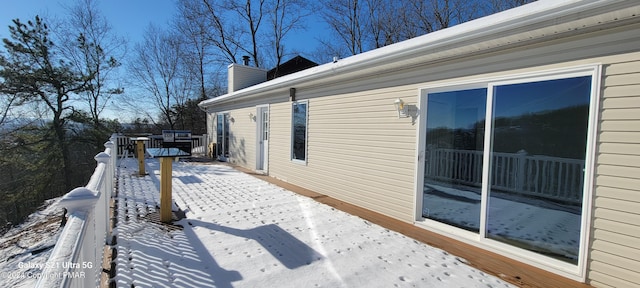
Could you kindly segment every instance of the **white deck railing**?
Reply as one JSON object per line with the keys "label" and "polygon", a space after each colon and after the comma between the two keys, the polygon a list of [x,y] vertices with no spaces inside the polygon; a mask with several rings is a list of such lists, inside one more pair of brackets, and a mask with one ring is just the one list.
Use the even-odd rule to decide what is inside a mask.
{"label": "white deck railing", "polygon": [[[193,154],[205,154],[207,145],[207,133],[202,135],[193,135],[191,140],[192,146],[191,144]],[[131,141],[131,137],[122,135],[117,135],[115,141],[117,149],[117,155],[120,157],[124,155],[127,151],[127,146],[135,147],[135,141]],[[162,147],[162,135],[151,135],[146,137],[150,140],[144,141],[145,147],[148,148],[158,148]]]}
{"label": "white deck railing", "polygon": [[[529,155],[524,151],[517,153],[492,153],[491,188],[497,190],[522,194],[574,203],[581,203],[582,197],[582,184],[584,180],[584,160],[534,155]],[[437,181],[442,181],[481,187],[482,183],[482,174],[483,152],[470,150],[438,149],[432,149],[426,152],[425,173],[425,178]]]}
{"label": "white deck railing", "polygon": [[114,187],[116,155],[114,148],[115,144],[115,136],[105,144],[106,149],[94,157],[98,163],[90,180],[86,186],[77,188],[63,196],[58,205],[67,209],[67,221],[49,258],[40,276],[37,287],[99,287],[101,278],[104,247],[109,231],[109,204]]}

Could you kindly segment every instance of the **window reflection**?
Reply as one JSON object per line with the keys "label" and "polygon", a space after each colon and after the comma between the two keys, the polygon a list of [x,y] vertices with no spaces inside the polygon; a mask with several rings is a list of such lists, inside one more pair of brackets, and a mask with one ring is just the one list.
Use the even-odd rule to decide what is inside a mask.
{"label": "window reflection", "polygon": [[306,140],[307,118],[307,103],[297,102],[293,104],[293,115],[292,119],[293,123],[292,134],[292,159],[306,161]]}
{"label": "window reflection", "polygon": [[[580,246],[585,161],[592,75],[543,81],[493,86],[493,107],[489,126],[485,126],[485,114],[487,99],[487,88],[431,93],[427,94],[424,180],[422,213],[423,217],[473,232],[480,232],[480,219],[486,219],[485,237],[568,262],[577,265]],[[489,183],[483,183],[483,156],[489,152]],[[483,147],[485,130],[490,129],[491,147]],[[482,198],[481,191],[485,185],[489,195]],[[481,215],[482,206],[486,204],[486,215]]]}
{"label": "window reflection", "polygon": [[426,138],[423,207],[422,213],[424,217],[475,232],[479,232],[482,177],[482,157],[487,88],[436,93],[430,93],[427,98],[427,131]]}
{"label": "window reflection", "polygon": [[488,204],[487,237],[574,263],[578,260],[582,198],[590,96],[591,76],[500,86],[494,88],[494,107],[492,123],[491,172],[491,181]]}
{"label": "window reflection", "polygon": [[217,143],[217,147],[216,151],[217,155],[225,158],[229,156],[228,152],[229,148],[229,114],[218,114],[217,117],[216,133]]}

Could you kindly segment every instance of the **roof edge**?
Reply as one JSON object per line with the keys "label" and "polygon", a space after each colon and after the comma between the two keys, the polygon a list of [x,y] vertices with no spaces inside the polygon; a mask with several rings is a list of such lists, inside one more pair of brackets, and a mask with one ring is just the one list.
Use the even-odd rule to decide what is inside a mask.
{"label": "roof edge", "polygon": [[[582,12],[601,9],[605,11],[611,8],[613,4],[617,4],[629,6],[636,5],[633,0],[541,0],[463,23],[444,29],[342,59],[336,62],[328,63],[258,84],[221,96],[203,101],[198,105],[203,109],[232,100],[237,100],[274,89],[284,89],[305,82],[324,78],[330,75],[360,71],[373,65],[384,65],[412,55],[428,52],[438,47],[454,45],[480,39],[487,39],[500,36],[500,32],[521,29],[539,23],[551,20],[564,18]],[[557,21],[556,25],[563,23]]]}

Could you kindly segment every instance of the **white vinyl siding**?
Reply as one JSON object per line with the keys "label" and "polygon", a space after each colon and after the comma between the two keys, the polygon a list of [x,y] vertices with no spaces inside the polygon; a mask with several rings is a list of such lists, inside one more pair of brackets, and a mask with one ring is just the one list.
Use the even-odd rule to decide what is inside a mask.
{"label": "white vinyl siding", "polygon": [[640,179],[640,84],[640,53],[623,55],[604,66],[603,97],[602,97],[599,150],[597,161],[596,184],[593,218],[593,239],[590,258],[590,284],[597,287],[640,287],[640,251]]}
{"label": "white vinyl siding", "polygon": [[[427,53],[417,57],[433,57],[426,63],[417,58],[403,59],[402,63],[371,65],[356,72],[338,61],[335,74],[326,72],[322,79],[313,79],[314,83],[294,82],[298,100],[309,100],[307,166],[291,163],[291,103],[288,99],[288,88],[284,84],[266,92],[260,89],[246,101],[241,98],[221,101],[217,111],[228,111],[235,121],[230,124],[234,139],[232,161],[251,169],[255,162],[255,122],[250,122],[248,114],[255,111],[255,104],[270,104],[269,175],[328,196],[408,222],[415,221],[416,185],[416,118],[398,118],[392,102],[399,97],[408,105],[416,105],[420,87],[459,83],[582,65],[603,65],[599,118],[597,129],[595,167],[589,167],[595,175],[589,227],[590,233],[586,281],[597,287],[640,287],[640,245],[640,165],[640,52],[636,52],[640,46],[640,24],[607,26],[572,37],[549,36],[546,41],[530,45],[513,43],[500,50],[500,41],[488,53],[476,46],[466,46]],[[568,271],[521,259],[517,254],[504,252],[508,256],[582,282],[582,271]],[[439,53],[453,53],[455,49],[461,54],[453,57],[432,58]]]}
{"label": "white vinyl siding", "polygon": [[[323,94],[322,89],[308,90],[298,88],[298,98],[309,102],[308,129],[308,165],[303,166],[291,162],[291,102],[285,100],[287,95],[270,103],[269,175],[328,196],[408,222],[414,221],[415,186],[414,181],[416,154],[416,125],[411,117],[398,119],[393,103],[398,97],[409,105],[416,105],[419,88],[426,84],[441,83],[446,81],[432,81],[413,84],[401,84],[393,87],[354,91],[344,87],[333,91],[341,94]],[[637,124],[640,120],[640,84],[634,84],[626,74],[634,74],[640,80],[640,72],[633,72],[633,67],[640,67],[640,53],[630,53],[617,56],[593,58],[486,74],[448,79],[452,82],[553,69],[571,66],[603,63],[603,71],[595,172],[596,173],[591,224],[592,236],[588,258],[587,282],[597,287],[617,286],[639,287],[632,279],[640,279],[640,273],[629,267],[640,267],[640,243],[640,221],[637,221],[640,208],[640,142],[640,128]],[[246,167],[253,168],[255,148],[255,122],[249,122],[249,114],[255,110],[254,101],[249,108],[234,109],[229,112],[234,119],[231,129],[240,150],[243,138],[245,157],[241,157],[242,152],[234,152],[233,161]],[[624,69],[617,66],[627,60],[636,60]],[[405,72],[415,79],[420,71]],[[626,76],[616,79],[619,74]]]}
{"label": "white vinyl siding", "polygon": [[256,132],[255,121],[248,116],[252,113],[255,114],[255,107],[248,107],[250,108],[237,109],[229,112],[228,114],[230,119],[229,122],[229,162],[235,164],[253,169],[255,168],[255,153],[256,149],[255,142]]}
{"label": "white vinyl siding", "polygon": [[[413,87],[399,87],[319,97],[309,99],[307,158],[307,167],[289,162],[290,122],[289,118],[291,103],[279,103],[271,105],[270,175],[329,196],[372,210],[410,222],[413,206],[413,171],[415,148],[415,131],[411,124],[411,118],[398,119],[393,103],[395,99],[400,97],[408,104],[415,105],[418,90]],[[304,90],[297,90],[298,98],[304,97]]]}

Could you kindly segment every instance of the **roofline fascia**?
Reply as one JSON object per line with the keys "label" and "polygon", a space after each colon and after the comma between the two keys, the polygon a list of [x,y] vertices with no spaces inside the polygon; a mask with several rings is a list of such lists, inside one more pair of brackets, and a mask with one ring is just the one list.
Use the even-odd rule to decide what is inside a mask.
{"label": "roofline fascia", "polygon": [[500,32],[515,30],[546,21],[569,16],[576,13],[609,7],[613,4],[621,4],[632,2],[627,0],[566,0],[562,1],[554,0],[540,0],[535,2],[467,22],[390,45],[345,58],[335,62],[321,65],[255,85],[221,96],[203,101],[198,105],[204,110],[215,105],[258,96],[262,93],[279,89],[286,89],[303,83],[321,79],[338,74],[345,74],[354,73],[365,74],[368,68],[389,64],[414,55],[422,55],[437,48],[466,42],[491,39],[491,35],[500,36]]}

